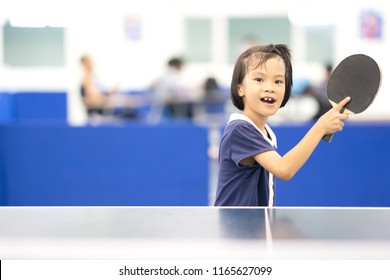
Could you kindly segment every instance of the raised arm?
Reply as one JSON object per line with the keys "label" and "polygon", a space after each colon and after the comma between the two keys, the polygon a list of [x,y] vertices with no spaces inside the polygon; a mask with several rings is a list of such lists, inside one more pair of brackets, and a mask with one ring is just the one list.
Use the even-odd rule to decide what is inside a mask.
{"label": "raised arm", "polygon": [[264,152],[255,156],[255,160],[267,170],[275,176],[283,180],[290,180],[305,163],[309,158],[321,140],[324,135],[334,133],[342,130],[344,125],[343,120],[347,119],[347,114],[341,114],[340,111],[349,101],[351,98],[347,97],[322,116],[312,127],[298,144],[283,156],[281,156],[275,151]]}

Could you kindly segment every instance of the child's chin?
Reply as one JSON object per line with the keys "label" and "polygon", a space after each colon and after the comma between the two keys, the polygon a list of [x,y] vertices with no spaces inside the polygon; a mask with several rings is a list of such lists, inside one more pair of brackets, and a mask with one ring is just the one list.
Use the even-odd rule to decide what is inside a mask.
{"label": "child's chin", "polygon": [[275,110],[273,111],[269,111],[268,114],[269,118],[271,116],[274,116],[277,112],[279,110]]}

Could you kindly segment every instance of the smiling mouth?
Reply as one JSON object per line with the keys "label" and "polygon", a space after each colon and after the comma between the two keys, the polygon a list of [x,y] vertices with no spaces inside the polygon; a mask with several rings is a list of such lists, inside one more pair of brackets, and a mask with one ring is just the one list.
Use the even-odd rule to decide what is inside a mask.
{"label": "smiling mouth", "polygon": [[269,104],[273,104],[277,101],[276,100],[270,97],[263,97],[265,98],[261,98],[260,100],[265,103]]}

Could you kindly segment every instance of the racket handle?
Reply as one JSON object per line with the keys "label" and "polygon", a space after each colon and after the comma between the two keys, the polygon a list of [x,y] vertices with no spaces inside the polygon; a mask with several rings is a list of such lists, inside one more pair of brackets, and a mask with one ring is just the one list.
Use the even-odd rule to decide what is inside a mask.
{"label": "racket handle", "polygon": [[[324,135],[322,139],[327,142],[330,143],[334,135],[334,133],[332,134],[328,134]],[[345,111],[345,107],[343,107],[340,111],[340,113],[343,113]]]}
{"label": "racket handle", "polygon": [[327,142],[330,143],[334,135],[335,134],[327,134],[325,135],[324,135],[322,139]]}

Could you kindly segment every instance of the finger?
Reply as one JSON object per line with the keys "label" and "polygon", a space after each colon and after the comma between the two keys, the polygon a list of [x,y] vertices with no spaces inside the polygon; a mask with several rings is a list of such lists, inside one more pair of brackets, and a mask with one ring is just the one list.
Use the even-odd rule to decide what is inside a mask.
{"label": "finger", "polygon": [[340,120],[343,120],[344,121],[348,119],[349,117],[349,115],[345,113],[341,113],[339,116]]}
{"label": "finger", "polygon": [[342,131],[344,127],[345,123],[342,121],[340,121],[339,131]]}
{"label": "finger", "polygon": [[335,108],[339,111],[349,102],[351,98],[349,97],[347,97],[345,98],[336,105]]}

